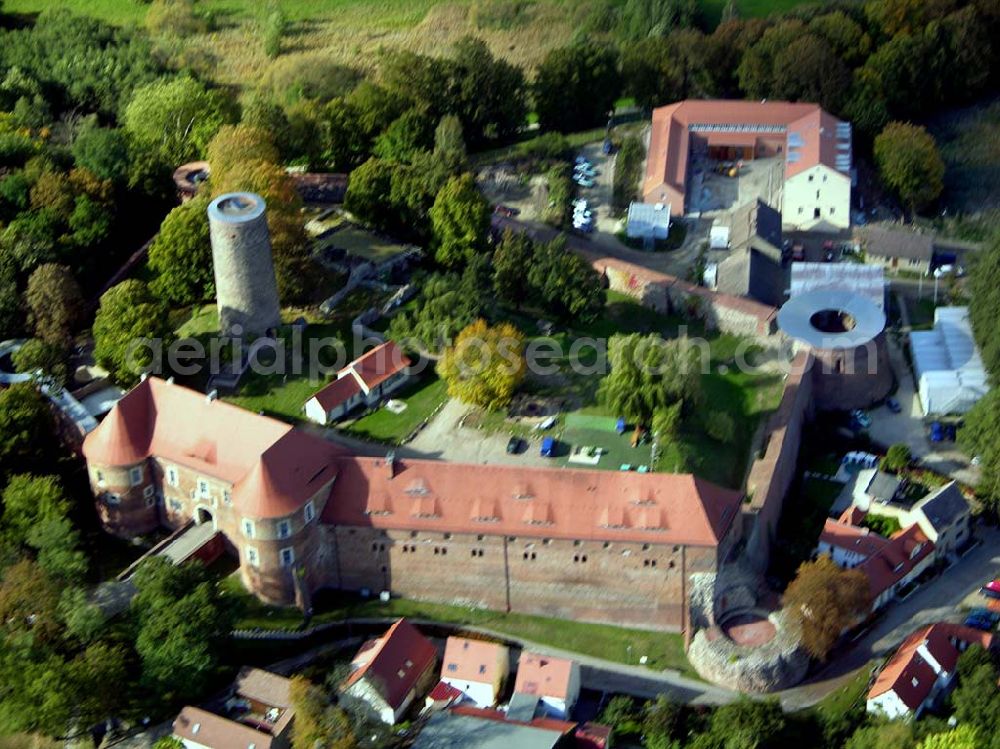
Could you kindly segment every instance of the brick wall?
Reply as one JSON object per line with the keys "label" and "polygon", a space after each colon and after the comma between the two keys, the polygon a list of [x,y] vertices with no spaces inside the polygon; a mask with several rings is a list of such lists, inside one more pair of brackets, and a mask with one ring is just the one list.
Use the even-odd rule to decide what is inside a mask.
{"label": "brick wall", "polygon": [[372,596],[386,589],[396,595],[445,603],[674,631],[682,628],[682,602],[686,596],[685,573],[715,571],[716,549],[667,545],[479,535],[399,531],[357,527],[323,527],[336,554],[328,568],[326,585],[351,590],[366,589]]}
{"label": "brick wall", "polygon": [[747,494],[751,501],[743,506],[743,521],[747,560],[760,571],[767,568],[770,546],[773,541],[788,491],[795,476],[803,425],[811,415],[813,384],[813,359],[809,352],[803,351],[796,354],[791,372],[787,378],[779,406],[768,423],[765,448],[762,456],[752,463],[747,483]]}

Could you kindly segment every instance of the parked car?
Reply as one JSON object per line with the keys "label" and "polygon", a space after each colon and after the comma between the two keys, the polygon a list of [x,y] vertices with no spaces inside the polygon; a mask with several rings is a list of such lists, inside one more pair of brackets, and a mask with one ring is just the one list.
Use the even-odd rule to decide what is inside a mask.
{"label": "parked car", "polygon": [[900,403],[894,398],[889,397],[886,401],[885,404],[888,409],[892,413],[896,414],[900,413],[902,409]]}
{"label": "parked car", "polygon": [[988,620],[994,626],[1000,623],[1000,613],[996,612],[984,607],[973,608],[969,613],[969,616]]}
{"label": "parked car", "polygon": [[980,594],[988,598],[995,599],[1000,599],[1000,580],[994,580],[984,585],[980,590]]}
{"label": "parked car", "polygon": [[963,622],[965,626],[984,631],[990,631],[994,629],[996,623],[987,618],[970,615]]}
{"label": "parked car", "polygon": [[856,409],[850,412],[851,419],[865,429],[869,428],[872,423],[871,417],[862,410]]}
{"label": "parked car", "polygon": [[510,218],[516,216],[520,213],[519,209],[499,204],[494,207],[494,213],[498,215]]}
{"label": "parked car", "polygon": [[602,148],[602,152],[606,155],[610,155],[613,151],[614,148],[612,140],[610,138],[606,138],[603,143]]}
{"label": "parked car", "polygon": [[944,441],[944,433],[943,426],[939,421],[935,421],[930,424],[930,430],[929,437],[930,441],[935,443]]}
{"label": "parked car", "polygon": [[585,156],[579,155],[575,157],[575,165],[589,165],[590,163],[588,159]]}
{"label": "parked car", "polygon": [[548,436],[542,439],[540,454],[543,457],[553,457],[555,446],[555,438]]}
{"label": "parked car", "polygon": [[524,447],[524,441],[519,436],[512,436],[509,440],[506,447],[506,452],[511,455],[520,453]]}
{"label": "parked car", "polygon": [[591,177],[595,177],[597,174],[597,170],[591,166],[587,165],[579,165],[575,167],[574,174],[580,176]]}
{"label": "parked car", "polygon": [[585,188],[589,188],[593,187],[595,183],[594,180],[586,177],[581,177],[576,179],[576,183],[581,187]]}
{"label": "parked car", "polygon": [[946,441],[955,441],[957,437],[957,425],[950,423],[944,425],[944,436]]}

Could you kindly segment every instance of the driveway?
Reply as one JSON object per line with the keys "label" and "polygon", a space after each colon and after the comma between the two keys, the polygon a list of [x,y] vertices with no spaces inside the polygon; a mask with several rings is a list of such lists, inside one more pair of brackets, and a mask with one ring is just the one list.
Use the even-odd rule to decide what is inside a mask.
{"label": "driveway", "polygon": [[891,332],[888,337],[890,360],[897,379],[898,389],[894,396],[901,406],[901,412],[895,415],[883,405],[871,410],[872,424],[868,431],[872,439],[885,447],[899,443],[906,444],[915,458],[926,468],[974,486],[979,480],[979,469],[970,465],[968,457],[957,448],[954,443],[931,443],[928,437],[928,429],[916,389],[912,372],[905,358],[900,344]]}
{"label": "driveway", "polygon": [[553,466],[552,460],[539,455],[540,437],[529,440],[527,448],[520,453],[511,455],[506,452],[506,446],[511,434],[504,432],[488,434],[478,429],[461,426],[462,418],[470,411],[470,407],[454,399],[447,402],[437,415],[406,447],[408,451],[424,457],[471,464],[493,464],[527,466]]}

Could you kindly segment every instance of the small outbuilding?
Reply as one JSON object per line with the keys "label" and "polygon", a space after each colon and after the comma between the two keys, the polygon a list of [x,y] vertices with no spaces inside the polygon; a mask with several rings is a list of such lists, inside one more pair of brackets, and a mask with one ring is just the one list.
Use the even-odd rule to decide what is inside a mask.
{"label": "small outbuilding", "polygon": [[387,341],[351,362],[337,373],[337,378],[316,393],[304,405],[305,416],[311,421],[324,425],[340,419],[360,405],[372,406],[407,382],[412,362],[395,342]]}
{"label": "small outbuilding", "polygon": [[670,221],[670,206],[662,203],[649,204],[645,203],[632,202],[629,207],[627,220],[626,233],[629,238],[640,239],[649,242],[667,239],[669,235]]}

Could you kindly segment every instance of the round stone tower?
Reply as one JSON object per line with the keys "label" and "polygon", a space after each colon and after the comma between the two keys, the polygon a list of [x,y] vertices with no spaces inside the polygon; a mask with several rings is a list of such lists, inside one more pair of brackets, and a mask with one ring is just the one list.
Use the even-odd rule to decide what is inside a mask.
{"label": "round stone tower", "polygon": [[257,193],[226,193],[211,202],[208,212],[220,326],[222,333],[232,333],[237,325],[239,334],[249,336],[261,334],[280,325],[280,308],[264,200]]}

